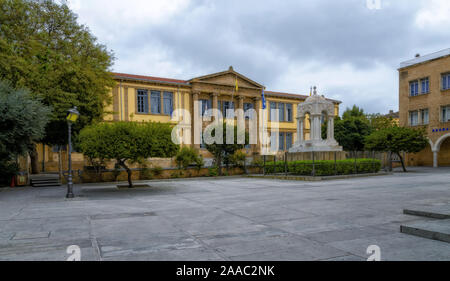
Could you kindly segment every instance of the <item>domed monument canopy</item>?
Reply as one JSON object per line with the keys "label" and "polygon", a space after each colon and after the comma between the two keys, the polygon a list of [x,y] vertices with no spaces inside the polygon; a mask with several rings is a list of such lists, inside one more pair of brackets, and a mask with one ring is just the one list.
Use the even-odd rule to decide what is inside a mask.
{"label": "domed monument canopy", "polygon": [[[323,96],[317,94],[317,87],[314,87],[313,94],[305,100],[305,102],[299,104],[297,108],[297,141],[289,151],[290,152],[300,152],[323,151],[342,151],[342,147],[337,143],[334,137],[334,125],[335,109],[334,104]],[[304,140],[304,130],[305,118],[308,114],[311,122],[310,131],[311,140]],[[323,140],[321,135],[321,123],[327,119],[327,139]]]}

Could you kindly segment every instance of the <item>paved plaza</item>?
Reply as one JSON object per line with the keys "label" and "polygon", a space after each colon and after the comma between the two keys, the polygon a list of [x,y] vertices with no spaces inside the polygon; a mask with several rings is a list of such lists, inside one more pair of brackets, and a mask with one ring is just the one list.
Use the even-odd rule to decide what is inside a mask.
{"label": "paved plaza", "polygon": [[450,203],[450,169],[415,168],[409,173],[397,173],[385,176],[314,182],[290,181],[239,177],[149,181],[151,188],[117,189],[114,184],[88,184],[75,186],[76,199],[65,200],[66,187],[0,189],[0,260],[67,260],[66,248],[72,244],[81,247],[81,260],[336,260],[365,260],[369,257],[366,251],[371,244],[381,247],[381,260],[450,260],[450,244],[400,233],[400,224],[428,220],[420,217],[403,214],[403,209],[413,206],[438,206]]}

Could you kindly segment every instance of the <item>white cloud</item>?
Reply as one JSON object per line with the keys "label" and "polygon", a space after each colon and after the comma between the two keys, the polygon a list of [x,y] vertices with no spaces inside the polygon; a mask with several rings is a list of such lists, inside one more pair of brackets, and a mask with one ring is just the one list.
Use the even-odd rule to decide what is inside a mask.
{"label": "white cloud", "polygon": [[339,1],[323,0],[309,1],[287,0],[245,0],[141,0],[69,0],[70,6],[79,16],[79,22],[87,25],[103,44],[114,51],[117,58],[113,71],[185,79],[227,69],[230,64],[238,71],[273,90],[307,94],[310,86],[317,85],[320,92],[344,102],[341,109],[354,104],[361,106],[368,112],[385,112],[398,109],[398,74],[396,69],[400,62],[419,53],[425,54],[449,47],[450,39],[447,26],[450,26],[450,0],[382,0],[382,9],[371,11],[365,6],[366,0],[343,0]]}
{"label": "white cloud", "polygon": [[120,37],[124,37],[136,28],[142,29],[154,25],[162,25],[170,20],[189,5],[190,0],[166,0],[162,1],[156,0],[129,0],[125,1],[121,0],[68,0],[69,7],[79,16],[79,22],[88,26],[101,41],[105,41],[120,40]]}
{"label": "white cloud", "polygon": [[417,13],[415,21],[417,26],[423,29],[426,28],[440,28],[448,34],[448,28],[450,25],[450,1],[446,0],[425,0],[422,9]]}
{"label": "white cloud", "polygon": [[319,94],[324,94],[328,97],[342,101],[341,112],[347,107],[351,107],[355,104],[364,108],[369,113],[386,113],[390,110],[398,110],[397,99],[398,101],[397,71],[388,65],[378,64],[372,68],[363,70],[357,69],[350,64],[334,65],[315,63],[309,63],[302,65],[291,63],[284,74],[274,83],[273,88],[282,91],[304,94],[309,94],[310,86],[317,86]]}

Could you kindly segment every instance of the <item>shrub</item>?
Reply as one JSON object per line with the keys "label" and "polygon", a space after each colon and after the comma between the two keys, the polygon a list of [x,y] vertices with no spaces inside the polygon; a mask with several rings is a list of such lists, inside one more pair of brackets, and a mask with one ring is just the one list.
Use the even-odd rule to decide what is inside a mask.
{"label": "shrub", "polygon": [[208,168],[208,176],[212,177],[216,177],[218,174],[218,167],[215,166],[213,167]]}
{"label": "shrub", "polygon": [[247,155],[244,152],[240,151],[235,151],[233,155],[232,155],[230,159],[232,164],[238,167],[243,168],[245,167],[245,163]]}
{"label": "shrub", "polygon": [[179,168],[183,168],[185,169],[189,166],[194,164],[199,170],[203,165],[203,158],[198,152],[195,148],[188,147],[184,147],[179,150],[179,151],[176,156],[175,161],[176,161]]}
{"label": "shrub", "polygon": [[7,161],[0,161],[0,186],[3,185],[9,185],[11,182],[12,177],[17,174],[19,170],[19,166],[15,162],[11,161],[5,162]]}
{"label": "shrub", "polygon": [[[379,172],[381,168],[381,162],[376,159],[357,159],[355,168],[355,159],[349,159],[347,160],[340,160],[336,161],[336,171],[335,168],[335,162],[331,160],[314,161],[314,171],[316,176],[328,176],[337,174],[342,175],[360,173],[358,174],[367,173]],[[288,172],[297,175],[312,175],[313,171],[313,161],[292,161],[288,163]],[[285,161],[272,162],[266,162],[265,169],[266,173],[285,173]]]}

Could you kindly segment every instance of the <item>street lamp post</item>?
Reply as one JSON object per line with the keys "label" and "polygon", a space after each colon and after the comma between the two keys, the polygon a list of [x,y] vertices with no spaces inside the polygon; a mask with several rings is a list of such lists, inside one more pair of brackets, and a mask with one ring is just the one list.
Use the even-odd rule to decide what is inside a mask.
{"label": "street lamp post", "polygon": [[71,130],[72,124],[76,122],[80,114],[78,111],[76,105],[75,107],[69,110],[68,111],[67,119],[68,125],[68,142],[69,146],[68,151],[68,172],[67,193],[66,198],[74,198],[73,188],[72,173],[72,164],[71,153],[72,149],[71,134]]}

